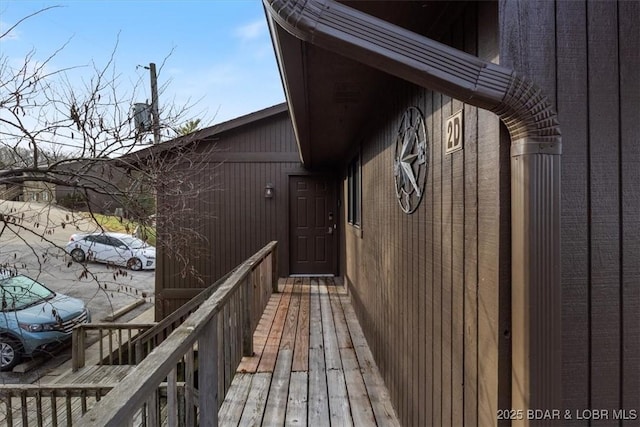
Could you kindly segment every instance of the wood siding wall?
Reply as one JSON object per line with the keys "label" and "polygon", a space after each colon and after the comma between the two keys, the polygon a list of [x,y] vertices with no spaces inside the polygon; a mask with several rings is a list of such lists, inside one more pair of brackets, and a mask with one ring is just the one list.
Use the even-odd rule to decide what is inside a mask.
{"label": "wood siding wall", "polygon": [[[564,410],[613,409],[640,410],[640,71],[640,3],[633,1],[591,1],[521,2],[503,1],[500,6],[502,42],[501,55],[504,64],[532,77],[555,102],[558,110],[563,140],[562,171],[562,254],[563,392]],[[637,425],[638,419],[623,425]]]}
{"label": "wood siding wall", "polygon": [[[189,178],[201,189],[208,189],[190,204],[189,208],[198,213],[197,218],[185,212],[185,220],[179,226],[195,230],[207,239],[203,242],[196,241],[181,248],[162,248],[156,274],[156,318],[162,318],[190,299],[203,288],[213,283],[270,241],[275,240],[279,241],[279,251],[285,255],[288,250],[288,174],[302,173],[291,123],[286,112],[235,129],[215,136],[214,142],[201,142],[204,151],[209,144],[216,144],[216,152],[203,173]],[[280,256],[279,261],[280,274],[287,274],[287,256]],[[269,183],[274,185],[274,197],[270,199],[264,198],[265,186]],[[186,264],[179,259],[185,253]],[[172,204],[167,200],[159,200],[159,203]]]}
{"label": "wood siding wall", "polygon": [[[354,305],[404,425],[496,425],[496,409],[510,407],[510,285],[508,137],[493,114],[465,106],[465,150],[445,157],[441,147],[444,119],[461,106],[455,100],[402,83],[385,93],[390,105],[380,102],[371,131],[361,142],[363,170],[362,231],[346,225],[343,264]],[[562,383],[563,405],[562,410],[624,409],[631,419],[640,407],[640,136],[640,31],[640,3],[624,1],[502,1],[468,6],[464,17],[452,30],[447,43],[510,67],[534,80],[557,106],[563,136],[562,181]],[[426,115],[431,145],[431,164],[425,199],[415,215],[403,215],[395,202],[392,162],[397,125],[405,108],[417,105]],[[620,422],[615,425],[634,425],[638,418]]]}
{"label": "wood siding wall", "polygon": [[[496,115],[464,105],[464,149],[449,155],[444,154],[443,144],[446,118],[463,107],[462,102],[404,83],[399,83],[383,92],[371,131],[362,142],[362,231],[345,224],[345,276],[356,311],[403,425],[493,425],[498,407],[510,407],[510,356],[509,323],[510,314],[509,159],[508,141]],[[428,129],[430,166],[424,199],[415,214],[405,215],[396,201],[393,172],[393,160],[397,131],[403,112],[410,106],[417,106],[424,114]],[[457,47],[491,60],[497,60],[497,4],[484,3],[469,8],[451,29],[449,42]],[[493,31],[476,30],[478,20]]]}

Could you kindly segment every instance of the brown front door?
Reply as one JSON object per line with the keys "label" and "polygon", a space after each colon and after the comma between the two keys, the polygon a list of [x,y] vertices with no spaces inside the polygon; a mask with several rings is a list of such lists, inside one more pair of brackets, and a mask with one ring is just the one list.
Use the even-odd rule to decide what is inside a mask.
{"label": "brown front door", "polygon": [[329,274],[334,276],[337,272],[337,229],[336,225],[337,213],[337,202],[335,181],[329,178],[314,176],[290,176],[290,274],[324,275]]}

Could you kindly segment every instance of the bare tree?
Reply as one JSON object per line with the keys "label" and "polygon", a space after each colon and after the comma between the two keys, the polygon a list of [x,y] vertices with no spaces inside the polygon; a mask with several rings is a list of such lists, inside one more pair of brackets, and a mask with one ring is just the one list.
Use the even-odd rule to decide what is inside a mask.
{"label": "bare tree", "polygon": [[[53,261],[68,268],[78,268],[65,257],[64,246],[70,233],[103,229],[97,213],[116,213],[131,233],[137,231],[145,239],[156,224],[156,197],[171,199],[174,208],[157,214],[163,219],[163,232],[158,234],[156,244],[168,255],[180,260],[182,275],[199,274],[193,267],[193,255],[188,256],[181,249],[202,247],[201,254],[206,254],[207,243],[199,230],[208,219],[195,216],[194,206],[203,191],[216,191],[216,185],[212,173],[214,142],[203,146],[196,144],[198,132],[184,136],[165,144],[148,147],[149,134],[135,124],[132,107],[142,90],[140,81],[127,90],[115,65],[117,43],[105,64],[52,69],[53,60],[66,44],[43,60],[38,60],[34,51],[28,53],[17,68],[4,53],[0,51],[0,240],[0,266],[17,271],[28,269],[31,275],[50,274]],[[184,122],[194,131],[201,120],[188,117],[194,104],[180,105],[165,101],[160,111],[162,136],[169,139],[176,137]],[[116,291],[132,294],[138,293],[124,269],[114,267],[113,274],[98,276],[83,264],[76,275],[79,280],[90,278],[105,293]],[[16,255],[16,246],[29,248],[28,261]],[[58,204],[67,201],[69,210],[59,213],[55,206],[56,193]],[[22,20],[0,35],[0,39],[7,36]],[[159,88],[161,97],[168,90],[165,84]],[[192,178],[207,174],[206,180]],[[24,19],[51,9],[46,8]]]}

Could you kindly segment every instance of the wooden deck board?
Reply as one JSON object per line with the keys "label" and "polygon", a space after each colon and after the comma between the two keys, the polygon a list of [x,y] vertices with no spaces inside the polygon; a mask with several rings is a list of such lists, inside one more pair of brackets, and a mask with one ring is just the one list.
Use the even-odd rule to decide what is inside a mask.
{"label": "wooden deck board", "polygon": [[303,281],[300,291],[301,292],[298,320],[298,325],[296,333],[294,356],[292,371],[308,371],[309,332],[310,294],[310,281],[308,278]]}
{"label": "wooden deck board", "polygon": [[[400,426],[390,401],[388,392],[380,376],[347,295],[341,287],[335,286],[332,278],[322,279],[297,278],[288,280],[279,287],[282,293],[273,295],[254,335],[255,357],[243,359],[220,413],[220,425],[350,426]],[[260,339],[264,344],[261,350]]]}
{"label": "wooden deck board", "polygon": [[282,294],[278,293],[272,295],[259,322],[253,337],[254,356],[250,357],[243,357],[237,371],[238,372],[256,373],[266,344],[269,333],[279,305]]}
{"label": "wooden deck board", "polygon": [[263,425],[283,425],[285,420],[288,397],[293,351],[290,349],[284,349],[279,351],[278,358],[272,378],[263,421]]}
{"label": "wooden deck board", "polygon": [[[243,426],[252,426],[261,425],[268,396],[269,387],[271,382],[271,373],[258,373],[252,375],[252,379],[248,396],[239,424]],[[229,425],[234,425],[234,423]]]}
{"label": "wooden deck board", "polygon": [[257,372],[273,372],[275,365],[279,348],[283,333],[289,304],[291,299],[292,284],[287,282],[282,296],[272,325],[267,340],[260,362],[258,366]]}
{"label": "wooden deck board", "polygon": [[329,418],[325,362],[325,358],[323,346],[323,328],[320,308],[321,306],[319,287],[316,280],[312,280],[311,289],[310,314],[311,324],[310,328],[309,357],[308,412],[308,421],[310,425],[328,425]]}
{"label": "wooden deck board", "polygon": [[249,395],[250,388],[252,377],[250,374],[238,373],[235,377],[224,401],[219,411],[219,423],[221,426],[230,425],[237,425],[240,419]]}
{"label": "wooden deck board", "polygon": [[338,426],[353,426],[349,397],[347,393],[347,388],[344,373],[341,369],[327,369],[327,386],[331,425]]}
{"label": "wooden deck board", "polygon": [[95,384],[108,383],[116,384],[122,380],[129,372],[135,368],[135,365],[93,365],[91,366],[86,366],[75,372],[70,372],[67,374],[60,377],[55,383],[62,384]]}
{"label": "wooden deck board", "polygon": [[342,369],[339,350],[338,343],[329,294],[326,286],[321,285],[319,288],[321,308],[321,313],[323,337],[323,341],[325,352],[325,362],[327,370],[338,370]]}
{"label": "wooden deck board", "polygon": [[378,371],[374,360],[363,334],[352,307],[346,296],[340,298],[351,336],[368,395],[372,406],[376,421],[378,425],[393,426],[400,426],[398,419],[389,397],[388,391]]}
{"label": "wooden deck board", "polygon": [[308,384],[308,372],[292,372],[290,380],[288,401],[287,403],[285,423],[286,426],[307,426],[307,402],[308,392],[307,388]]}

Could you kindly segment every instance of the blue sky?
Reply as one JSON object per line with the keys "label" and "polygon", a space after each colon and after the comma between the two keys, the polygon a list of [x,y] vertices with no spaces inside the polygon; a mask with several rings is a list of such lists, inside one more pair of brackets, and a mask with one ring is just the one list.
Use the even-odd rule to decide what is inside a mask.
{"label": "blue sky", "polygon": [[159,68],[166,57],[165,65],[158,74],[159,86],[170,82],[159,103],[174,101],[180,105],[200,100],[192,110],[194,118],[202,116],[209,123],[218,123],[283,102],[284,96],[262,5],[260,0],[167,0],[163,1],[141,0],[65,0],[58,1],[2,0],[0,4],[0,17],[2,32],[22,18],[38,10],[54,5],[61,6],[37,15],[22,23],[10,36],[3,39],[0,45],[3,55],[14,60],[22,59],[30,50],[35,49],[37,59],[42,60],[68,42],[67,46],[56,56],[51,67],[60,68],[95,63],[98,67],[104,66],[117,43],[115,58],[117,71],[122,74],[124,84],[142,82],[140,94],[150,100],[148,71],[137,66],[155,62]]}

